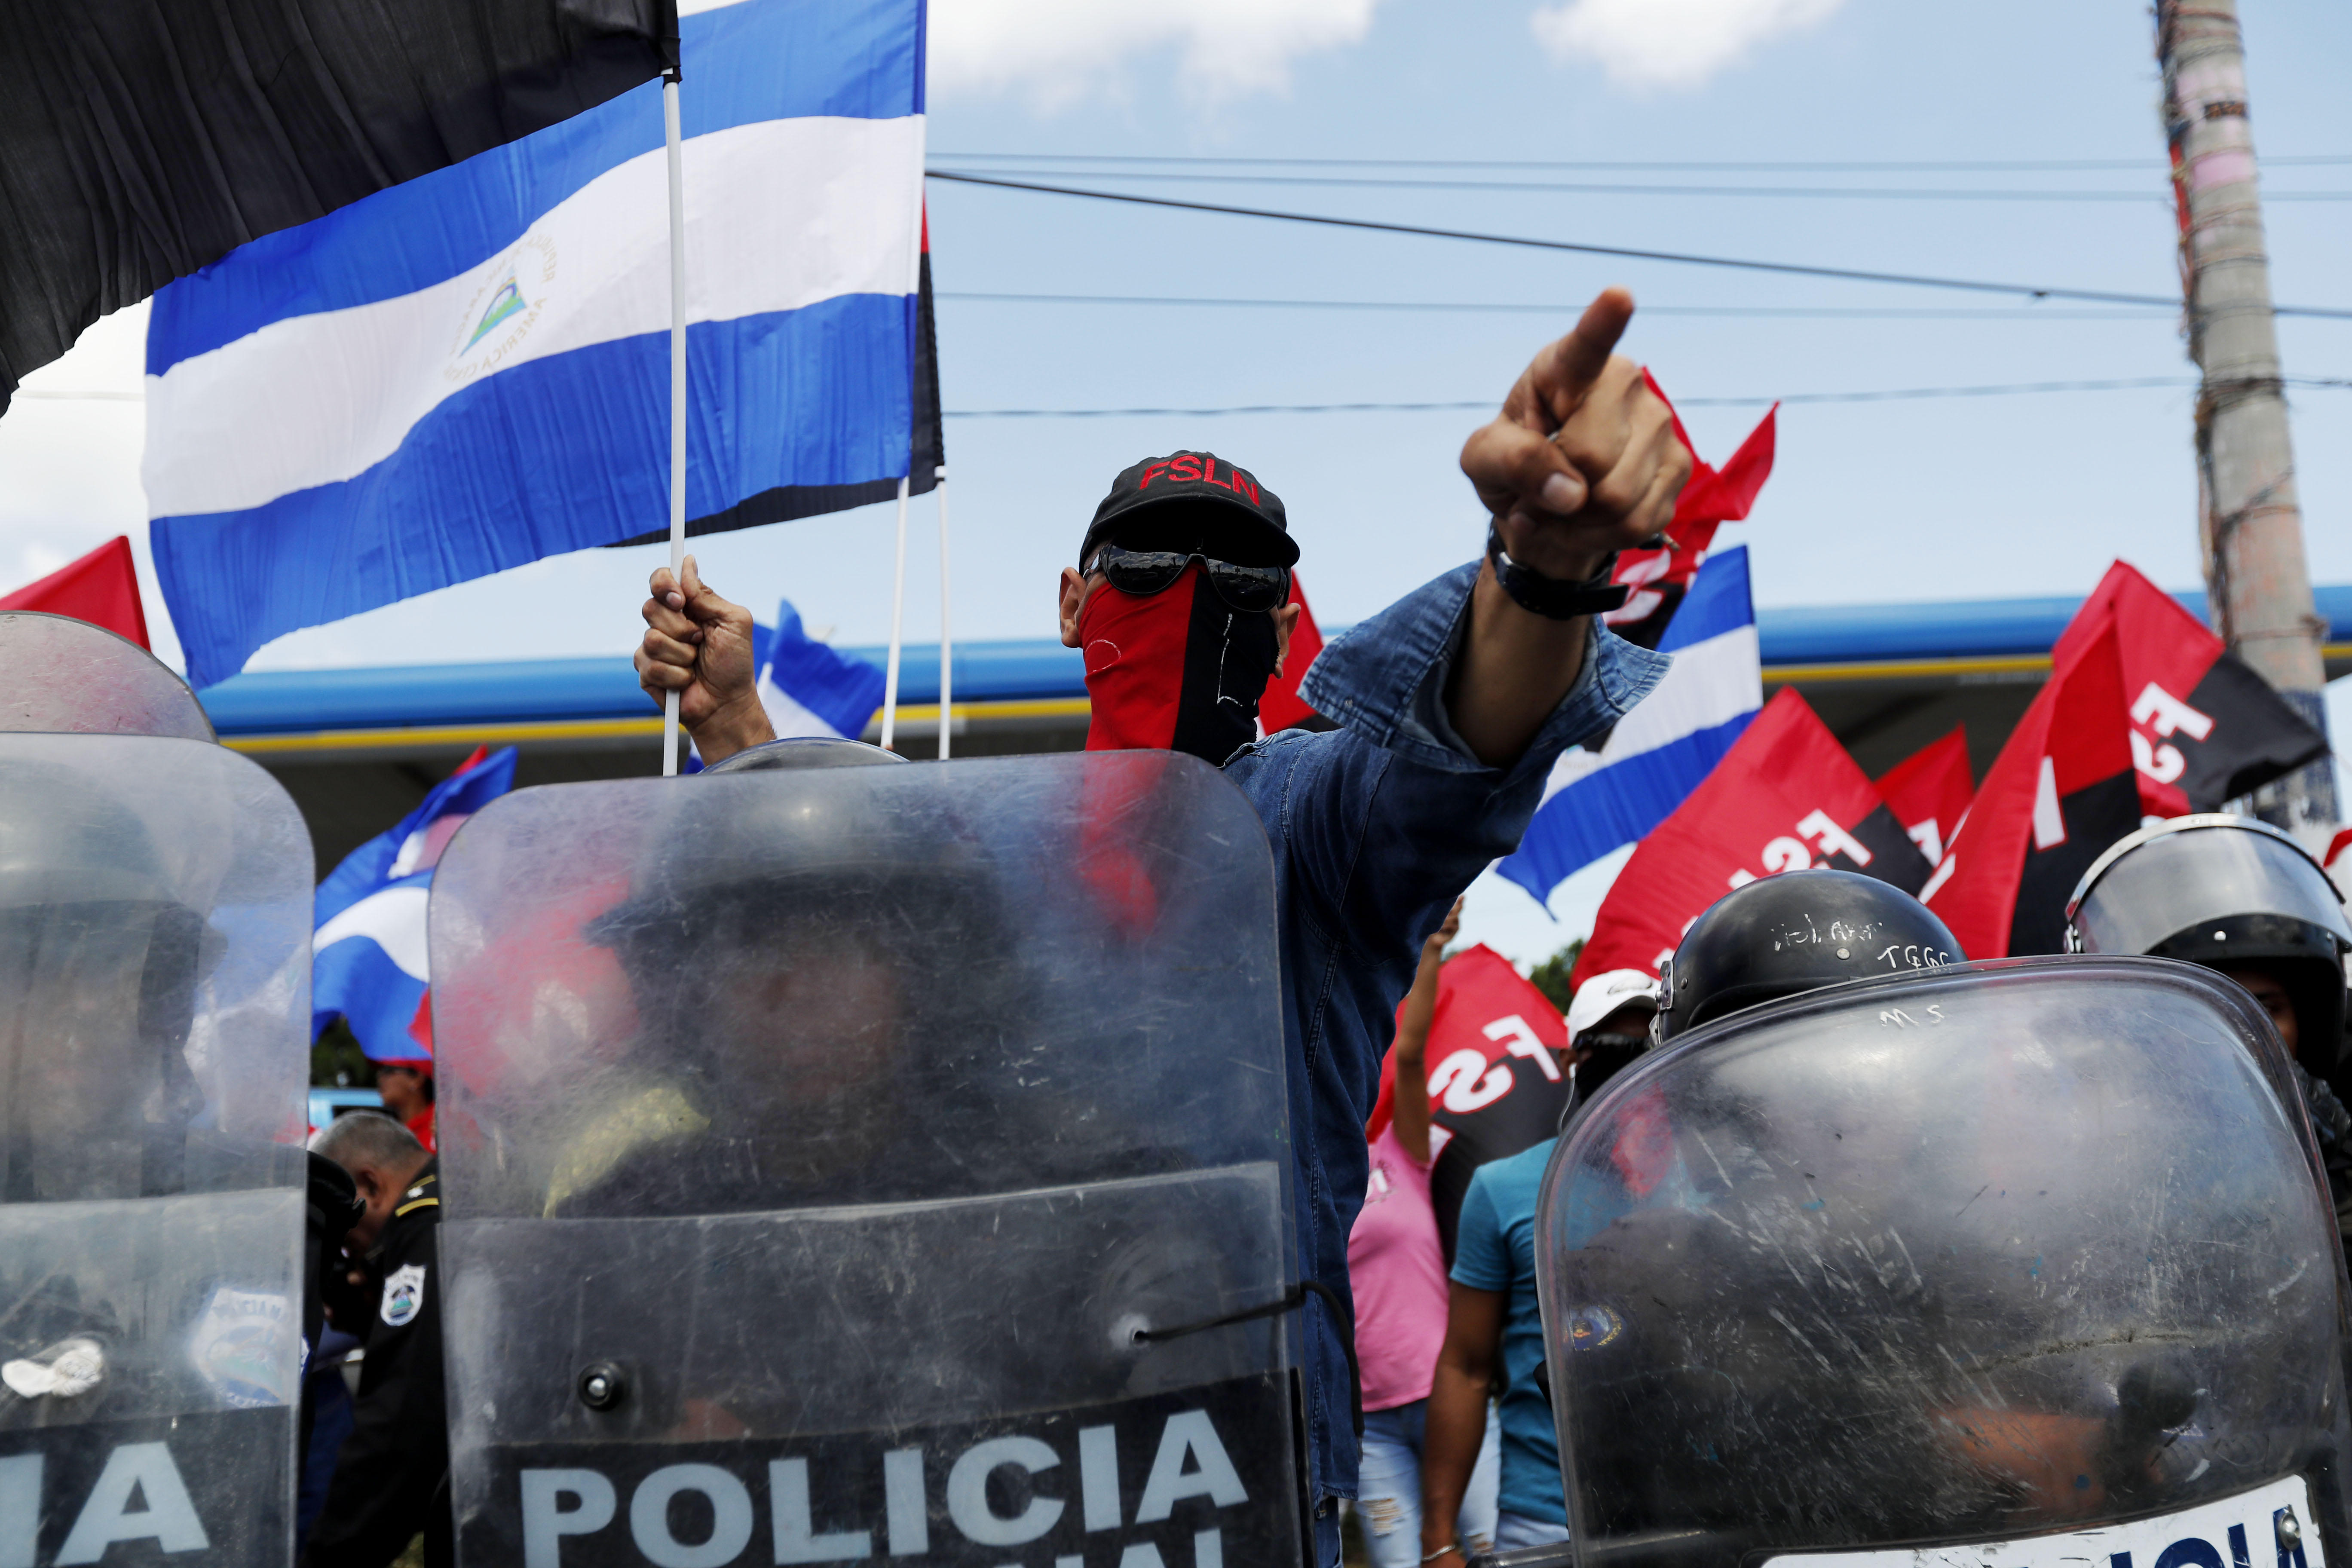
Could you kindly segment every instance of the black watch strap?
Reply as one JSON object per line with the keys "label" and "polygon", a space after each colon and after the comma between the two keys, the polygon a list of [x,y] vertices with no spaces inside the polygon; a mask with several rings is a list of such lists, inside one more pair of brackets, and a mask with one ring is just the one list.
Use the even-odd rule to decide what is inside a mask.
{"label": "black watch strap", "polygon": [[1617,559],[1616,552],[1609,553],[1593,577],[1581,581],[1564,581],[1541,574],[1512,560],[1504,550],[1498,532],[1490,528],[1486,550],[1499,585],[1519,606],[1546,618],[1567,620],[1613,611],[1624,605],[1631,587],[1610,582]]}

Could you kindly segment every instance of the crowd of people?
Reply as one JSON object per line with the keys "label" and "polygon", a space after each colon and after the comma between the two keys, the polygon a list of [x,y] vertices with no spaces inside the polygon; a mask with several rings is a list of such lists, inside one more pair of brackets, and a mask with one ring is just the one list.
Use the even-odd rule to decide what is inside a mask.
{"label": "crowd of people", "polygon": [[[1692,461],[1665,406],[1616,346],[1632,302],[1613,289],[1535,359],[1462,458],[1492,521],[1484,555],[1414,591],[1322,652],[1302,694],[1334,727],[1257,735],[1257,699],[1289,654],[1296,546],[1283,503],[1253,472],[1199,451],[1142,460],[1117,475],[1058,584],[1061,637],[1083,654],[1092,709],[1088,750],[1187,752],[1227,780],[1263,826],[1271,858],[1269,1061],[1277,1020],[1286,1125],[1269,1108],[1264,1145],[1281,1150],[1283,1301],[1221,1300],[1222,1316],[1129,1324],[1098,1361],[1167,1343],[1163,1366],[1246,1384],[1229,1330],[1292,1311],[1308,1551],[1322,1568],[1339,1561],[1342,1504],[1352,1503],[1376,1568],[1563,1544],[1583,1517],[1571,1486],[1619,1498],[1609,1527],[1673,1537],[1680,1464],[1749,1474],[1664,1419],[1622,1436],[1620,1473],[1576,1480],[1572,1401],[1552,1380],[1575,1350],[1657,1348],[1712,1310],[1695,1289],[1556,1300],[1561,1249],[1612,1260],[1708,1255],[1743,1181],[1656,1091],[1649,1054],[1696,1035],[1728,1039],[1769,1005],[1866,980],[1895,999],[1853,1016],[1897,1032],[1946,1016],[1885,987],[1937,984],[1967,958],[1936,915],[1895,886],[1845,871],[1800,869],[1734,889],[1689,927],[1659,975],[1617,970],[1579,986],[1558,1048],[1524,1040],[1546,1086],[1516,1100],[1508,1133],[1470,1138],[1442,1122],[1427,1047],[1464,888],[1518,839],[1561,752],[1605,732],[1658,684],[1668,660],[1607,633],[1612,554],[1660,533]],[[630,1095],[500,1202],[525,1219],[670,1220],[809,1205],[887,1205],[1182,1174],[1188,1129],[1152,1125],[1156,1107],[1080,1096],[1013,1013],[1038,992],[939,970],[941,942],[977,945],[1009,918],[968,834],[877,807],[829,816],[797,797],[699,783],[692,842],[669,846],[564,942],[602,953],[561,1022],[603,1068],[648,1038],[679,1055],[667,1078],[628,1062]],[[428,1563],[453,1561],[468,1479],[452,1469],[453,1380],[445,1361],[442,1188],[432,1063],[385,1073],[385,1113],[345,1115],[310,1149],[299,1550],[313,1568],[383,1568],[422,1534]],[[2187,959],[2231,978],[2198,1004],[2238,1028],[2247,1074],[2270,1071],[2339,1156],[2352,1122],[2330,1089],[2342,1067],[2350,925],[2324,872],[2286,836],[2238,818],[2187,817],[2127,838],[2093,868],[2069,913],[2080,950]],[[992,1491],[989,1464],[1041,1473],[1065,1461],[1039,1438],[984,1435],[949,1483],[945,1517],[977,1543],[1033,1542],[1062,1517],[1091,1532],[1197,1496],[1228,1507],[1249,1493],[1203,1412],[1150,1406],[1166,1428],[1139,1505],[1121,1492],[1115,1427],[1079,1430],[1068,1500]],[[636,666],[648,695],[673,698],[712,776],[877,759],[775,738],[753,682],[750,615],[701,579],[693,561],[654,574]],[[2147,1501],[2172,1482],[2157,1457],[2202,1407],[2222,1432],[2227,1412],[2179,1368],[2145,1362],[2117,1373],[2121,1412],[2048,1428],[2086,1447],[2078,1492]],[[1089,818],[1066,879],[1087,884],[1093,977],[1178,914],[1139,867],[1132,792]],[[1074,1290],[1181,1291],[1247,1258],[1246,1239],[1176,1235],[1163,1213],[1134,1237],[1110,1236]],[[614,1481],[577,1466],[537,1470],[519,1506],[534,1563],[615,1519]],[[847,1560],[881,1537],[813,1522],[806,1458],[772,1461],[776,1561]],[[736,1480],[699,1462],[658,1472],[712,1498],[705,1547],[679,1544],[662,1492],[637,1491],[625,1527],[680,1561],[719,1563]],[[927,1085],[958,1083],[940,1063],[991,1079],[975,1093],[1004,1146],[980,1151],[887,1121]],[[755,1435],[758,1421],[654,1378],[628,1396],[665,1410],[659,1442],[709,1445]],[[90,1386],[58,1351],[9,1362],[0,1433]],[[890,1539],[928,1539],[919,1447],[881,1462]],[[577,1423],[622,1405],[629,1367],[564,1367],[548,1399]],[[2000,1444],[2048,1462],[2055,1438],[1965,1423],[1957,1451],[1982,1468]],[[1188,818],[1149,826],[1184,857],[1231,857],[1231,842]],[[1822,1371],[1784,1355],[1769,1368],[1784,1411],[1804,1412]],[[1089,1121],[1082,1166],[1034,1121],[1042,1103]],[[1621,1384],[1656,1390],[1692,1372],[1687,1345]],[[1727,1521],[1757,1513],[1761,1494],[1703,1478]],[[1802,1225],[1830,1201],[1795,1189],[1769,1223]],[[136,1192],[168,1191],[148,1129]],[[180,1053],[147,1010],[142,1061]],[[553,1097],[564,1063],[531,1079],[517,1049],[504,1069]],[[1755,1132],[1754,1095],[1727,1099],[1726,1126]],[[1917,1305],[1889,1252],[1870,1278]],[[492,969],[563,946],[541,930]],[[1175,1384],[1116,1369],[1145,1405]],[[521,1023],[450,1019],[471,1039]],[[732,1257],[710,1277],[786,1266]],[[436,1005],[476,997],[442,974]],[[827,1279],[835,1307],[871,1283]],[[1885,1152],[1859,1135],[1837,1160]],[[520,1133],[499,1154],[531,1166]]]}

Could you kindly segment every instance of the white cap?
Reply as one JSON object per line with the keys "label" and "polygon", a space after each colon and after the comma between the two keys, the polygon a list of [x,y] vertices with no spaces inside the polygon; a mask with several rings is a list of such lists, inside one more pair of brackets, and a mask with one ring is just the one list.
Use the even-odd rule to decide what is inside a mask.
{"label": "white cap", "polygon": [[1601,973],[1584,983],[1577,991],[1565,1018],[1571,1041],[1627,1005],[1639,1005],[1653,1013],[1656,1011],[1658,989],[1654,977],[1641,970],[1621,969]]}

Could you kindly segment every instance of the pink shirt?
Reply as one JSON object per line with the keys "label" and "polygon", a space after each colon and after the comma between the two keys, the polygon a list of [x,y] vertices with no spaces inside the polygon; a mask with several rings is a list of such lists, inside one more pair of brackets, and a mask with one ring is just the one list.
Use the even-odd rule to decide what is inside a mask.
{"label": "pink shirt", "polygon": [[1447,1323],[1448,1288],[1429,1186],[1429,1170],[1405,1154],[1391,1124],[1370,1146],[1370,1173],[1364,1205],[1351,1230],[1349,1247],[1349,1274],[1356,1315],[1356,1340],[1366,1410],[1388,1409],[1428,1397]]}

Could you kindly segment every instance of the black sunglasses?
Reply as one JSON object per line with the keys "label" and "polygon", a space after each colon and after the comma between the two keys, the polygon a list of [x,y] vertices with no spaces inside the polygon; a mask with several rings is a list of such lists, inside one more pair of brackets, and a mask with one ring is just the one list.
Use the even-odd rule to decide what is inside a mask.
{"label": "black sunglasses", "polygon": [[1179,580],[1192,561],[1201,561],[1212,587],[1230,608],[1242,613],[1268,613],[1283,605],[1288,599],[1290,574],[1288,567],[1241,565],[1213,559],[1197,552],[1131,550],[1108,543],[1097,553],[1093,569],[1102,574],[1113,588],[1134,596],[1149,596],[1164,591]]}

